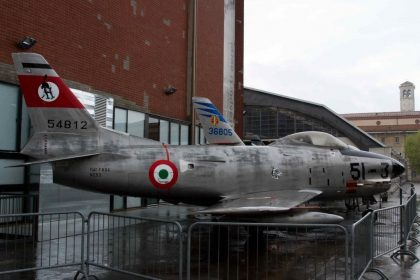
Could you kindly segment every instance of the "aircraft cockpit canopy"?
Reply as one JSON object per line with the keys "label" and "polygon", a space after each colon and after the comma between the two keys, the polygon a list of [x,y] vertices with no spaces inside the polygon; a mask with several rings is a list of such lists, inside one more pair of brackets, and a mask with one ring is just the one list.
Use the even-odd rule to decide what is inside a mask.
{"label": "aircraft cockpit canopy", "polygon": [[315,131],[304,131],[306,132],[301,132],[289,135],[279,139],[272,143],[273,146],[280,145],[308,145],[322,147],[326,147],[336,149],[341,149],[348,148],[347,144],[335,137],[327,133]]}

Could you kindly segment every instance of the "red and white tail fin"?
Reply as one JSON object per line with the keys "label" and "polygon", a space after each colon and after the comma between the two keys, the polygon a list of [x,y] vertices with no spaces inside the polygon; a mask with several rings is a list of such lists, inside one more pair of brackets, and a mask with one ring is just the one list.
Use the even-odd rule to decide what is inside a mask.
{"label": "red and white tail fin", "polygon": [[35,132],[84,132],[97,130],[98,126],[96,122],[58,75],[41,55],[33,53],[14,53],[12,55],[20,83],[20,84]]}
{"label": "red and white tail fin", "polygon": [[49,64],[41,55],[33,53],[14,53],[12,56],[31,121],[34,134],[21,153],[37,158],[47,158],[77,154],[91,153],[97,150],[98,132],[99,127],[97,123]]}

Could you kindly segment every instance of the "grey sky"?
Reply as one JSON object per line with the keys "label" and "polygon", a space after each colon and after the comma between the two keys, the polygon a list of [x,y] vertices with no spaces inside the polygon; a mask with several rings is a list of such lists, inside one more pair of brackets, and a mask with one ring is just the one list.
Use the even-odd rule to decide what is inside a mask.
{"label": "grey sky", "polygon": [[244,84],[247,86],[324,104],[339,113],[399,111],[399,85],[407,80],[416,84],[416,110],[420,110],[420,1],[416,0],[298,0],[245,0],[245,39]]}

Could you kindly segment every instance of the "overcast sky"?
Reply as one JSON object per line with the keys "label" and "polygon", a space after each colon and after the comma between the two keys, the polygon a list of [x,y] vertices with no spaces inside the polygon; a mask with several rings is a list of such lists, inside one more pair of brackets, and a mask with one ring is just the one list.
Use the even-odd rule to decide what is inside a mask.
{"label": "overcast sky", "polygon": [[399,85],[407,80],[416,84],[416,110],[420,110],[420,1],[416,0],[276,0],[245,0],[245,31],[244,86],[255,88],[323,104],[338,113],[373,112],[399,111]]}

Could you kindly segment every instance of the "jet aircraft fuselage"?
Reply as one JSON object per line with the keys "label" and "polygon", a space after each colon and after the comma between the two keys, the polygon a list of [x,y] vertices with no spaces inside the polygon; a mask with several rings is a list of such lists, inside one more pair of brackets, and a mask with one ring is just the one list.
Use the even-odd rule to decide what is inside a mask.
{"label": "jet aircraft fuselage", "polygon": [[[54,163],[54,182],[95,191],[125,195],[148,197],[159,197],[165,199],[202,205],[210,205],[223,198],[235,198],[245,194],[255,194],[257,198],[266,192],[284,190],[317,190],[322,193],[317,198],[334,199],[341,199],[354,196],[365,197],[386,191],[389,187],[389,182],[396,169],[400,168],[398,163],[386,156],[345,148],[320,147],[305,145],[280,144],[268,146],[177,146],[133,144],[135,138],[123,134],[119,134],[127,139],[127,146],[121,146],[115,151],[115,145],[102,146],[102,154]],[[173,185],[158,184],[150,172],[151,167],[158,159],[174,163],[173,171],[177,173]],[[105,134],[112,132],[104,130]]]}

